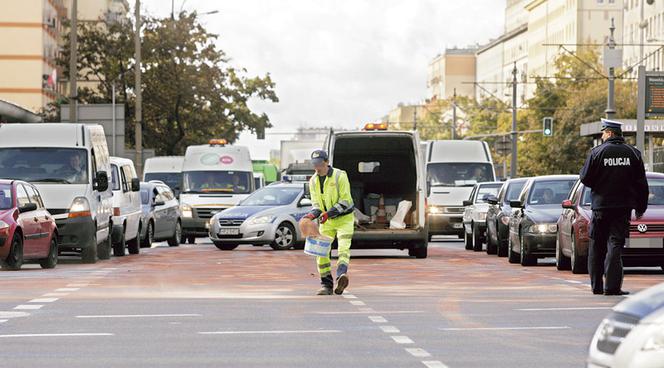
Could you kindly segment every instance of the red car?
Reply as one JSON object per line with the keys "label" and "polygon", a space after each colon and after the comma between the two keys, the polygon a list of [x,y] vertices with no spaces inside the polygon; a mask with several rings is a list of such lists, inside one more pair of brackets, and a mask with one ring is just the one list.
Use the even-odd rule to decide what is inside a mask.
{"label": "red car", "polygon": [[53,268],[57,265],[58,252],[56,222],[45,208],[41,197],[37,189],[31,184],[20,181],[0,180],[0,266],[5,269],[16,270],[20,269],[25,260],[38,261],[42,268]]}
{"label": "red car", "polygon": [[[625,266],[640,267],[664,267],[664,174],[648,172],[647,176],[650,192],[647,211],[639,221],[632,217],[630,228],[630,233],[623,250],[623,262]],[[571,269],[574,274],[588,273],[589,226],[592,214],[591,207],[591,191],[578,181],[572,189],[568,198],[562,204],[564,209],[557,223],[556,265],[559,270],[566,270]]]}

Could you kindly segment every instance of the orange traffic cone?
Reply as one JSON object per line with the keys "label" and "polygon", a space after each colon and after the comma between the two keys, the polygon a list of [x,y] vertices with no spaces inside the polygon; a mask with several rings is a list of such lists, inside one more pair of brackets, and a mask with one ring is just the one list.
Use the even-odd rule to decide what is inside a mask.
{"label": "orange traffic cone", "polygon": [[385,209],[384,198],[382,194],[381,195],[379,202],[378,210],[376,214],[376,222],[379,223],[387,223],[386,213]]}

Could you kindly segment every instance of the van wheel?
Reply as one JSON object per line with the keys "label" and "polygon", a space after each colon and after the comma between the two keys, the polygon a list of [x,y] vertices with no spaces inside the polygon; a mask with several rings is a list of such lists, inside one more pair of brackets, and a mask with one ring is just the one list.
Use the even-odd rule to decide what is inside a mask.
{"label": "van wheel", "polygon": [[576,238],[574,234],[572,236],[572,245],[571,264],[572,274],[588,274],[588,258],[586,257],[577,255],[578,251],[577,250]]}
{"label": "van wheel", "polygon": [[178,247],[182,240],[182,230],[180,221],[177,221],[176,224],[173,237],[171,237],[168,241],[168,245],[171,247]]}
{"label": "van wheel", "polygon": [[109,233],[106,240],[100,244],[98,246],[98,258],[101,260],[106,260],[110,259],[111,255],[112,245],[112,239],[110,231]]}
{"label": "van wheel", "polygon": [[513,251],[511,239],[509,241],[508,239],[507,252],[508,262],[514,264],[518,263],[520,259],[519,254]]}
{"label": "van wheel", "polygon": [[196,237],[194,236],[188,236],[187,239],[188,243],[191,244],[195,244],[196,240]]}
{"label": "van wheel", "polygon": [[235,249],[239,246],[237,244],[233,245],[234,244],[225,244],[221,242],[214,242],[215,246],[220,250],[225,251],[230,251]]}
{"label": "van wheel", "polygon": [[120,240],[118,242],[113,244],[113,256],[118,257],[124,256],[125,254],[125,235],[123,230]]}
{"label": "van wheel", "polygon": [[136,255],[140,253],[140,229],[139,232],[134,239],[127,241],[128,250],[129,254],[134,255]]}
{"label": "van wheel", "polygon": [[146,231],[146,235],[144,239],[142,240],[141,245],[142,248],[147,248],[151,247],[153,242],[154,242],[154,226],[153,221],[149,220],[147,228]]}
{"label": "van wheel", "polygon": [[473,245],[473,250],[476,252],[480,252],[483,250],[483,246],[482,235],[480,231],[478,226],[474,224],[472,227]]}
{"label": "van wheel", "polygon": [[91,244],[87,247],[83,248],[81,251],[81,258],[83,263],[92,264],[96,263],[98,255],[97,243],[97,239],[96,234],[92,236],[90,242]]}
{"label": "van wheel", "polygon": [[427,258],[428,254],[428,249],[427,245],[421,246],[418,247],[416,244],[415,248],[409,248],[409,256],[413,256],[417,258],[418,259],[422,259]]}
{"label": "van wheel", "polygon": [[523,235],[521,235],[520,240],[520,264],[523,266],[533,266],[537,265],[537,258],[534,256],[526,253],[525,245],[523,237]]}
{"label": "van wheel", "polygon": [[278,226],[275,235],[275,240],[269,245],[275,250],[287,250],[293,247],[295,239],[295,231],[292,225],[284,222]]}
{"label": "van wheel", "polygon": [[22,267],[23,261],[23,239],[20,233],[15,232],[11,245],[11,249],[6,259],[1,262],[2,268],[10,270],[18,270]]}
{"label": "van wheel", "polygon": [[58,247],[56,238],[54,233],[50,243],[49,252],[47,258],[40,260],[40,266],[44,269],[52,269],[56,267],[58,259]]}
{"label": "van wheel", "polygon": [[558,234],[556,240],[556,266],[557,270],[569,270],[570,268],[570,258],[566,257],[562,251],[562,248],[560,244],[560,234]]}
{"label": "van wheel", "polygon": [[473,243],[473,239],[472,235],[469,235],[464,229],[465,248],[467,250],[473,250],[474,245]]}

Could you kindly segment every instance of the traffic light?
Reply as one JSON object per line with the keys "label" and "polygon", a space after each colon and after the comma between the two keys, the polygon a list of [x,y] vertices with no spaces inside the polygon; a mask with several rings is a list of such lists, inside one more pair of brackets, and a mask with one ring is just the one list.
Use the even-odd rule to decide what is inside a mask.
{"label": "traffic light", "polygon": [[547,117],[543,118],[543,134],[545,137],[549,137],[553,136],[553,118],[551,117]]}

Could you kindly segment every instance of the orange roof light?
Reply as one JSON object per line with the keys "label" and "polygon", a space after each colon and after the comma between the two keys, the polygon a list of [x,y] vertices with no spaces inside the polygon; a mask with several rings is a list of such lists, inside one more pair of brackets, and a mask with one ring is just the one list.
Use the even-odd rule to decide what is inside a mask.
{"label": "orange roof light", "polygon": [[364,130],[368,131],[381,130],[388,130],[388,124],[385,122],[381,122],[383,123],[367,123],[364,128]]}
{"label": "orange roof light", "polygon": [[212,139],[209,141],[209,145],[213,146],[216,145],[224,146],[227,144],[227,140],[225,139]]}

